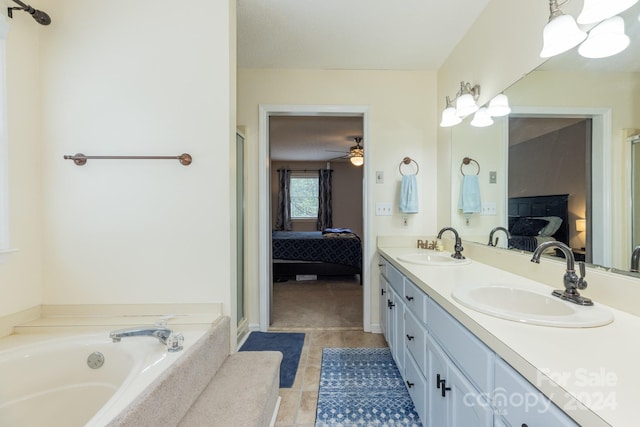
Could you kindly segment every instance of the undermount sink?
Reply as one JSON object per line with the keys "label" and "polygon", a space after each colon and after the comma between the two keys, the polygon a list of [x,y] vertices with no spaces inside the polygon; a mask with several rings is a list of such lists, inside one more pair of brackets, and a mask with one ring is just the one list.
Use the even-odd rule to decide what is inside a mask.
{"label": "undermount sink", "polygon": [[451,257],[449,253],[412,253],[398,256],[398,260],[414,264],[418,264],[436,266],[453,266],[469,264],[471,261],[468,259],[456,259]]}
{"label": "undermount sink", "polygon": [[476,311],[500,318],[529,324],[570,328],[579,328],[603,326],[610,323],[614,320],[612,311],[600,305],[586,307],[564,301],[559,298],[540,290],[533,290],[522,287],[504,284],[489,284],[487,285],[465,285],[457,287],[452,293],[453,299],[463,305]]}

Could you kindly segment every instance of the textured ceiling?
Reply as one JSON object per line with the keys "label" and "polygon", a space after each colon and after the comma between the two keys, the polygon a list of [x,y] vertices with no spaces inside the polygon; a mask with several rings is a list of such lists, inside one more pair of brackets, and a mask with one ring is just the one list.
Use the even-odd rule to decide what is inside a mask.
{"label": "textured ceiling", "polygon": [[239,68],[258,68],[384,70],[437,70],[487,5],[489,0],[289,0],[237,0],[237,59]]}

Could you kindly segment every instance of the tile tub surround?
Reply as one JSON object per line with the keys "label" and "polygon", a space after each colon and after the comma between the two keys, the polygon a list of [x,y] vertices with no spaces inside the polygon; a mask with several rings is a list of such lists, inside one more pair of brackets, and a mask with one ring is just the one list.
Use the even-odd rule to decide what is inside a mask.
{"label": "tile tub surround", "polygon": [[[613,323],[604,327],[571,329],[548,327],[522,324],[482,314],[456,303],[450,294],[457,283],[477,283],[517,281],[539,286],[539,282],[475,261],[470,252],[464,253],[475,262],[468,265],[452,268],[441,268],[407,264],[397,260],[398,256],[417,251],[412,247],[382,247],[379,240],[378,252],[403,274],[446,310],[497,354],[512,366],[580,424],[597,427],[634,425],[636,421],[635,409],[640,396],[637,385],[640,381],[640,373],[637,369],[637,362],[640,358],[640,345],[626,338],[634,336],[640,328],[640,318],[613,308],[615,319]],[[554,261],[544,260],[537,268]]]}

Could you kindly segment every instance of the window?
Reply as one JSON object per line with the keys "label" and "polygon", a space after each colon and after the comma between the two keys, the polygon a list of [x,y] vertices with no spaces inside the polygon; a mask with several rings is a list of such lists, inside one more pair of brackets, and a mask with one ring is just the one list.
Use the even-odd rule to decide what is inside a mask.
{"label": "window", "polygon": [[318,214],[318,195],[319,191],[318,184],[318,178],[317,174],[292,174],[290,181],[290,198],[291,218],[296,219],[316,219]]}

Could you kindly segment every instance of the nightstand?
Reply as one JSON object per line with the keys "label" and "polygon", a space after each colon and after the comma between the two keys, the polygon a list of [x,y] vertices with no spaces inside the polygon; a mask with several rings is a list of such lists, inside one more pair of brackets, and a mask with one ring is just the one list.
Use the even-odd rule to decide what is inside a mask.
{"label": "nightstand", "polygon": [[573,248],[571,249],[574,255],[575,261],[580,261],[584,262],[586,258],[586,252],[584,248]]}

